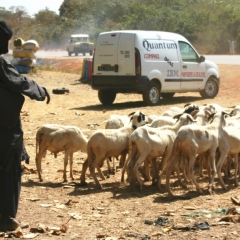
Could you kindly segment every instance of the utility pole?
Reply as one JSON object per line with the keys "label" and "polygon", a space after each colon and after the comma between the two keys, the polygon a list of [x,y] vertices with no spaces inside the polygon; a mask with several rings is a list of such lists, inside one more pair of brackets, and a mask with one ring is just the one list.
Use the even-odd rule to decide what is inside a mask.
{"label": "utility pole", "polygon": [[230,55],[234,55],[235,53],[234,44],[235,46],[236,41],[232,40],[228,40],[229,46],[229,53]]}

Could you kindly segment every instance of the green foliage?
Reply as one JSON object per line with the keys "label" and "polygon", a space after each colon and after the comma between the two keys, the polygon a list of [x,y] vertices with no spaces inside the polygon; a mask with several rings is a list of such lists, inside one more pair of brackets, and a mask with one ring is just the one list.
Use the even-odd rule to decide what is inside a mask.
{"label": "green foliage", "polygon": [[228,40],[231,39],[237,42],[236,52],[240,53],[240,1],[232,0],[147,0],[104,0],[64,0],[59,9],[59,15],[51,11],[47,8],[40,11],[32,17],[28,15],[27,10],[22,7],[12,7],[7,10],[0,6],[0,18],[6,21],[12,26],[14,33],[14,38],[33,39],[37,40],[42,48],[65,48],[66,39],[72,34],[77,33],[88,33],[94,42],[99,33],[104,31],[121,30],[125,29],[168,31],[180,33],[190,40],[198,50],[203,53],[228,53],[229,49]]}

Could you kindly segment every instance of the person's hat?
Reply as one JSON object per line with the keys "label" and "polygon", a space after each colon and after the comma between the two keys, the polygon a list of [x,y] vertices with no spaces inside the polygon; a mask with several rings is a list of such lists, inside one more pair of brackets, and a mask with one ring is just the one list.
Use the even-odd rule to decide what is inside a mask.
{"label": "person's hat", "polygon": [[13,33],[12,34],[12,30],[11,28],[6,22],[2,21],[0,21],[0,54],[4,54],[8,52],[8,42],[11,38]]}

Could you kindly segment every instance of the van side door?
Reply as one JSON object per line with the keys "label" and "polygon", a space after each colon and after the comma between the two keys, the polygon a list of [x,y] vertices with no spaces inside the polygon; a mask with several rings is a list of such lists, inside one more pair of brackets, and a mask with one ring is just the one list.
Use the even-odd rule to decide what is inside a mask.
{"label": "van side door", "polygon": [[189,43],[181,41],[178,42],[179,46],[181,62],[181,90],[197,90],[201,88],[205,79],[205,62],[199,62],[199,55]]}
{"label": "van side door", "polygon": [[172,91],[176,91],[180,89],[181,73],[179,56],[178,55],[178,50],[177,52],[178,47],[174,40],[161,40],[160,42],[162,43],[162,48],[159,50],[160,60],[159,64],[159,68],[164,78],[164,82],[162,84],[162,92],[169,91],[174,90]]}
{"label": "van side door", "polygon": [[147,75],[149,79],[159,79],[161,82],[161,91],[166,92],[175,91],[180,89],[180,82],[181,78],[180,65],[178,53],[177,49],[178,47],[174,40],[167,39],[143,39],[141,48],[143,49],[142,58],[142,74]]}

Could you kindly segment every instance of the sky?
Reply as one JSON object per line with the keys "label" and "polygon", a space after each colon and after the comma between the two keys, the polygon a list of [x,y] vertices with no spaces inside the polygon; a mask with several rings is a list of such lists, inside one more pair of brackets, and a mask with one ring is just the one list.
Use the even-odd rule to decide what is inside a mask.
{"label": "sky", "polygon": [[0,3],[0,7],[4,7],[7,10],[12,6],[16,7],[21,6],[25,8],[29,15],[33,16],[33,15],[37,13],[41,10],[43,10],[47,7],[48,9],[57,13],[58,15],[59,13],[58,9],[59,9],[64,0],[23,0],[2,0]]}

